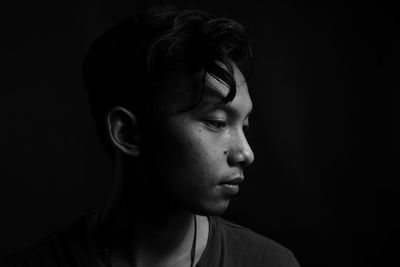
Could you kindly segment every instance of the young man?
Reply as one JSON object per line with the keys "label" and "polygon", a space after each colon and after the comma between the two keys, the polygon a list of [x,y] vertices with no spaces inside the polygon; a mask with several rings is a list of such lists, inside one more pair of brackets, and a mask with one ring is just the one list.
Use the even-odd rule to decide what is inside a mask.
{"label": "young man", "polygon": [[72,225],[53,234],[35,246],[7,258],[0,266],[207,266],[278,266],[293,267],[299,265],[290,251],[269,239],[218,217],[227,209],[231,197],[238,193],[239,185],[244,179],[243,169],[254,161],[254,156],[245,136],[252,107],[245,76],[251,54],[245,29],[239,23],[223,18],[212,18],[202,11],[168,6],[151,8],[147,12],[128,19],[109,30],[93,45],[84,62],[83,74],[90,101],[101,139],[113,160],[115,168],[115,181],[112,193],[106,205],[99,213],[86,215]]}

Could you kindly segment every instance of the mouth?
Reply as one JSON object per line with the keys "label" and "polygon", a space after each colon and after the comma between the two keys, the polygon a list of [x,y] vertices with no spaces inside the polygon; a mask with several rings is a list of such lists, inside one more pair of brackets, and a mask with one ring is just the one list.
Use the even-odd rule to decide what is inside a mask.
{"label": "mouth", "polygon": [[237,185],[237,186],[243,182],[244,178],[242,177],[235,177],[237,178],[228,179],[223,181],[218,184],[220,185]]}
{"label": "mouth", "polygon": [[243,182],[244,178],[242,177],[236,177],[238,178],[229,179],[222,182],[218,184],[225,193],[232,194],[237,194],[239,191],[239,184],[241,184]]}
{"label": "mouth", "polygon": [[219,185],[223,192],[224,192],[231,195],[237,194],[239,191],[239,185],[229,184],[221,184]]}

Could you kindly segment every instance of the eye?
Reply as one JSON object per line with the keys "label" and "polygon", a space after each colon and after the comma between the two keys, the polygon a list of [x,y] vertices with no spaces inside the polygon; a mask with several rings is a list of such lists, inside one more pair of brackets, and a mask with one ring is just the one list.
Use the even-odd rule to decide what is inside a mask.
{"label": "eye", "polygon": [[220,120],[206,120],[206,123],[210,125],[215,128],[222,129],[226,127],[227,125],[228,124],[224,121]]}

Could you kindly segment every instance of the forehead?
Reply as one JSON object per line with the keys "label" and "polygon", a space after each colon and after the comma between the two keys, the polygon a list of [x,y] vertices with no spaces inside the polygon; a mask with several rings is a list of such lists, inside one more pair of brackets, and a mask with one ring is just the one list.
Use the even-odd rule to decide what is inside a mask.
{"label": "forehead", "polygon": [[224,101],[225,97],[229,94],[230,89],[227,85],[211,75],[207,73],[206,79],[205,90],[203,99],[201,105],[209,105],[217,107],[220,106],[225,106],[229,109],[240,112],[251,112],[252,106],[252,102],[248,90],[247,84],[245,78],[239,69],[234,64],[234,77],[236,85],[236,93],[234,99],[230,102],[226,104]]}
{"label": "forehead", "polygon": [[[210,95],[221,95],[225,98],[228,94],[230,90],[228,86],[217,78],[214,77],[208,73],[206,75],[206,93]],[[233,65],[234,69],[234,77],[237,89],[237,91],[245,90],[248,94],[247,84],[245,78],[242,73],[236,65],[235,64]]]}
{"label": "forehead", "polygon": [[[236,85],[236,93],[233,101],[226,103],[224,100],[231,89],[226,84],[208,73],[206,73],[205,80],[205,87],[203,92],[202,87],[202,80],[199,75],[195,75],[185,72],[179,72],[171,73],[168,77],[168,90],[165,91],[161,101],[158,105],[162,114],[173,114],[180,113],[179,111],[196,103],[199,99],[201,97],[201,102],[192,111],[196,111],[205,107],[216,106],[226,106],[231,109],[243,109],[247,111],[251,110],[252,104],[248,91],[247,84],[245,78],[237,66],[234,63],[234,77]],[[201,93],[203,93],[202,98]]]}

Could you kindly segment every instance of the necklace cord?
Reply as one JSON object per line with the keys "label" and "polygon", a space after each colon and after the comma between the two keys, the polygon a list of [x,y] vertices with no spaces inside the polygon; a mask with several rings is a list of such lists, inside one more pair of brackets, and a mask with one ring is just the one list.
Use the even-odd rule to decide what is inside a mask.
{"label": "necklace cord", "polygon": [[191,253],[191,262],[190,266],[193,267],[194,267],[195,259],[196,250],[197,242],[197,221],[196,214],[194,214],[194,234],[192,246]]}

